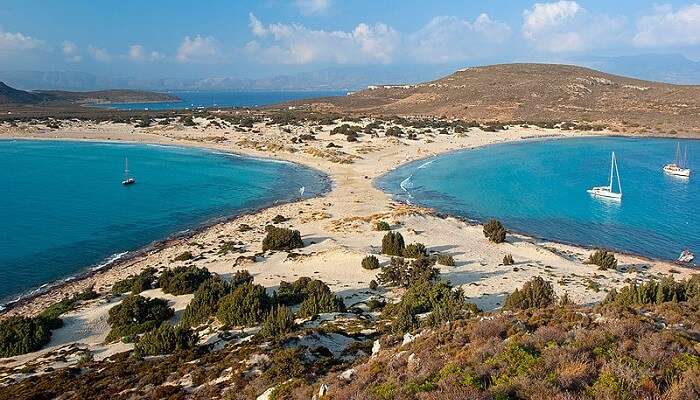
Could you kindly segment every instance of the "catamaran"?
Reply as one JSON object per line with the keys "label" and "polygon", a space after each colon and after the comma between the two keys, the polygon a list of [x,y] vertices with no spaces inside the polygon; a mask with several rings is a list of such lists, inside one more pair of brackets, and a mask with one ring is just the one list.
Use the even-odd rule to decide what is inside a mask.
{"label": "catamaran", "polygon": [[673,163],[666,164],[663,168],[664,172],[670,175],[681,177],[689,177],[691,172],[687,165],[687,145],[685,148],[685,152],[682,158],[681,153],[680,143],[677,143],[676,153],[675,158]]}
{"label": "catamaran", "polygon": [[[586,191],[594,196],[613,200],[620,201],[622,197],[622,192],[619,173],[617,165],[615,153],[612,152],[611,166],[610,171],[609,186],[600,186],[592,188]],[[613,175],[617,175],[617,179],[618,187],[619,192],[613,192]]]}
{"label": "catamaran", "polygon": [[134,178],[129,177],[128,162],[128,158],[125,158],[125,178],[122,182],[123,185],[130,185],[135,183],[136,182]]}

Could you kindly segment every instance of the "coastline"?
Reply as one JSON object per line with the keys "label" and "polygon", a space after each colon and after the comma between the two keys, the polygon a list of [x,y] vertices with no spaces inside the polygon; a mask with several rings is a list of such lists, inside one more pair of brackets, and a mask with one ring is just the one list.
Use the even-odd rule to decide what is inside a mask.
{"label": "coastline", "polygon": [[63,287],[124,264],[128,264],[132,260],[151,252],[161,250],[181,241],[184,241],[217,225],[227,223],[245,215],[251,215],[273,207],[323,196],[332,190],[333,183],[329,176],[320,170],[292,161],[271,159],[258,156],[251,156],[244,154],[230,151],[199,146],[186,146],[182,144],[165,144],[135,141],[119,141],[84,139],[66,138],[55,139],[51,138],[7,137],[0,137],[0,141],[12,141],[16,140],[33,141],[87,142],[94,143],[125,145],[131,144],[160,146],[185,149],[189,148],[200,149],[214,154],[218,153],[232,156],[241,157],[264,162],[280,162],[315,171],[322,177],[323,190],[313,196],[305,197],[301,199],[285,201],[276,200],[271,204],[259,207],[247,207],[227,216],[210,218],[199,224],[171,234],[164,238],[158,239],[132,250],[108,255],[100,262],[83,266],[75,274],[48,282],[19,294],[7,296],[17,298],[0,304],[0,314],[21,306],[52,290],[59,290]]}
{"label": "coastline", "polygon": [[[271,206],[228,217],[186,232],[182,236],[167,238],[135,251],[110,265],[26,298],[0,313],[0,318],[11,315],[33,316],[49,305],[93,285],[103,299],[67,314],[68,322],[57,340],[41,351],[16,358],[19,363],[71,343],[82,343],[104,356],[123,348],[103,341],[110,327],[106,321],[107,304],[114,305],[110,292],[113,283],[150,266],[180,266],[172,258],[184,251],[192,251],[196,259],[190,263],[226,277],[239,269],[248,269],[262,285],[273,291],[281,281],[291,281],[301,276],[310,276],[323,280],[349,304],[361,302],[369,297],[367,288],[378,272],[361,269],[360,260],[368,254],[376,254],[382,265],[390,260],[377,251],[383,232],[373,230],[374,221],[387,221],[410,242],[423,242],[429,249],[454,255],[456,266],[440,268],[443,276],[464,291],[469,300],[486,310],[498,308],[505,295],[537,273],[552,281],[558,294],[568,293],[574,301],[585,304],[601,301],[608,289],[623,286],[629,279],[640,281],[672,274],[679,279],[691,274],[693,270],[660,260],[650,260],[631,254],[617,254],[624,271],[600,271],[585,264],[589,250],[581,246],[554,242],[514,232],[505,244],[495,245],[485,240],[479,224],[420,207],[398,203],[374,184],[379,177],[404,164],[446,153],[499,143],[557,138],[599,136],[608,134],[517,127],[496,133],[475,130],[466,135],[433,135],[417,141],[392,138],[362,136],[359,142],[349,143],[328,134],[333,125],[317,133],[317,139],[301,144],[291,141],[292,137],[308,131],[308,126],[293,127],[291,134],[278,126],[258,126],[259,132],[239,132],[206,125],[201,119],[197,128],[175,126],[138,128],[125,124],[106,123],[102,124],[72,123],[57,131],[26,126],[9,129],[0,125],[0,139],[12,139],[100,141],[193,147],[243,156],[295,163],[324,173],[328,178],[327,191],[315,197]],[[300,230],[306,246],[294,254],[261,252],[264,227],[277,213],[291,219],[280,226]],[[227,239],[245,243],[243,251],[232,255],[216,253]],[[174,305],[176,313],[184,310],[190,297],[178,296]],[[513,254],[517,268],[501,266],[504,254]],[[327,151],[329,143],[342,143],[341,151]],[[247,232],[238,231],[241,223],[254,228]],[[157,289],[148,295],[168,298]],[[240,260],[254,255],[255,263]],[[601,290],[591,288],[590,281],[595,281]],[[388,290],[389,298],[398,295]]]}

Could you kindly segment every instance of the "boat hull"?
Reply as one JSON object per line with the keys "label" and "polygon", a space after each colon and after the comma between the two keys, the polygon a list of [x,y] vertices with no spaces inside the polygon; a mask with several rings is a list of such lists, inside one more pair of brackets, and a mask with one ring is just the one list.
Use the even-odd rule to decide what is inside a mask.
{"label": "boat hull", "polygon": [[620,201],[622,197],[622,193],[616,193],[611,191],[606,187],[604,188],[595,188],[587,190],[588,193],[595,197],[598,197],[618,201]]}
{"label": "boat hull", "polygon": [[674,168],[667,166],[663,168],[664,172],[665,173],[672,176],[682,177],[686,178],[690,177],[690,169],[676,168]]}

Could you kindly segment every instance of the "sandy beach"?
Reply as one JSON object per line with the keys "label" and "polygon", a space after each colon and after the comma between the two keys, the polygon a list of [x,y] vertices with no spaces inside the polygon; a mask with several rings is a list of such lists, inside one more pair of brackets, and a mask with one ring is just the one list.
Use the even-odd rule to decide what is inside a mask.
{"label": "sandy beach", "polygon": [[[186,127],[176,122],[144,128],[116,123],[63,122],[58,130],[20,122],[16,127],[0,124],[0,139],[25,138],[29,139],[121,141],[197,147],[290,161],[323,171],[332,181],[332,189],[321,197],[272,207],[210,226],[190,236],[171,240],[143,253],[74,281],[61,285],[7,309],[2,315],[35,315],[49,305],[92,286],[102,296],[65,315],[65,326],[54,332],[51,343],[43,350],[4,361],[8,367],[39,359],[46,354],[70,347],[90,350],[99,359],[131,347],[122,343],[103,344],[109,327],[106,321],[109,308],[116,304],[109,293],[113,283],[147,267],[166,268],[185,264],[203,267],[224,277],[243,269],[249,270],[257,282],[274,291],[281,281],[292,281],[304,275],[323,280],[351,306],[367,299],[369,285],[379,271],[364,270],[360,265],[363,256],[375,253],[383,266],[390,258],[380,254],[383,232],[374,230],[375,221],[386,221],[409,242],[422,242],[430,251],[451,254],[455,260],[455,267],[441,266],[442,278],[463,289],[469,301],[488,311],[499,308],[505,296],[533,276],[540,275],[551,281],[558,295],[567,293],[574,302],[586,304],[602,300],[609,289],[623,286],[628,283],[671,274],[678,280],[690,275],[693,270],[668,262],[617,254],[620,269],[603,271],[584,263],[591,251],[581,247],[561,244],[511,233],[504,244],[492,244],[484,237],[481,226],[450,217],[437,216],[432,210],[399,203],[373,185],[374,179],[404,163],[446,152],[511,141],[577,137],[607,134],[531,127],[512,126],[503,131],[487,132],[474,127],[466,133],[446,135],[425,132],[416,140],[392,137],[361,135],[357,142],[346,142],[344,135],[331,135],[330,131],[340,123],[319,128],[314,125],[287,126],[256,124],[252,129],[238,130],[204,118],[195,118],[196,127]],[[278,214],[289,219],[280,225],[299,230],[306,246],[293,252],[263,253],[261,247],[265,227]],[[192,296],[170,296],[156,289],[141,294],[145,296],[166,298],[176,311],[175,321]],[[243,250],[237,253],[220,253],[221,245],[231,241],[240,242]],[[300,142],[292,139],[312,130],[316,139]],[[195,256],[190,261],[172,261],[185,250]],[[505,254],[512,254],[516,265],[503,267],[502,261]],[[365,126],[370,120],[343,123]],[[387,298],[399,296],[399,291],[385,292]],[[240,224],[248,224],[252,230],[240,231]],[[331,142],[341,148],[327,147]]]}

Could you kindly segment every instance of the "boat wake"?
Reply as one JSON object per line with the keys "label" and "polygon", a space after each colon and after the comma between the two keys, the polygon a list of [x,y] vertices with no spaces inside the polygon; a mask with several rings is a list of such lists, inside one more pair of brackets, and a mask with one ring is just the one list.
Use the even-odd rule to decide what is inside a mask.
{"label": "boat wake", "polygon": [[400,185],[401,189],[405,192],[408,198],[412,198],[412,196],[408,190],[413,188],[413,184],[411,181],[411,179],[413,175],[412,174],[407,177],[407,178],[402,181],[401,181]]}
{"label": "boat wake", "polygon": [[422,169],[427,167],[433,163],[434,161],[435,160],[431,160],[424,163],[417,167],[417,169]]}

